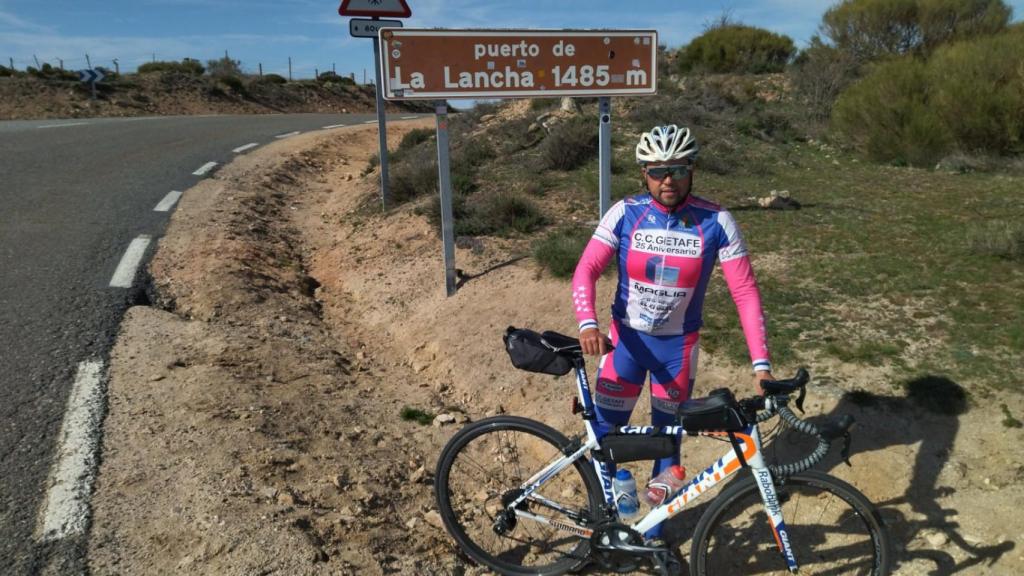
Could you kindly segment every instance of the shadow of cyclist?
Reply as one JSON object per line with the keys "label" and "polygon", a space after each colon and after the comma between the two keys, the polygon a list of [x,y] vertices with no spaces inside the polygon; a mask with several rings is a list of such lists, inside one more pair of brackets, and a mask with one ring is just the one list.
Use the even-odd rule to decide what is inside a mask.
{"label": "shadow of cyclist", "polygon": [[[940,506],[939,499],[956,491],[953,487],[939,486],[959,429],[959,416],[968,411],[967,396],[962,387],[946,377],[927,375],[908,382],[906,396],[885,396],[859,391],[845,393],[830,414],[808,418],[814,423],[852,413],[859,425],[853,429],[851,455],[855,467],[857,457],[901,446],[918,446],[905,493],[876,503],[887,524],[893,540],[897,562],[924,560],[934,565],[931,575],[952,575],[982,563],[991,564],[1015,546],[1009,541],[989,546],[978,546],[968,543],[958,530],[959,524],[949,518],[957,516],[957,510]],[[766,450],[770,460],[791,461],[807,453],[807,445],[788,432],[780,435]],[[948,552],[938,549],[908,549],[912,541],[921,538],[929,548],[952,545],[961,549],[969,557],[959,562]],[[835,447],[818,469],[844,475],[840,449]],[[893,485],[894,466],[890,464],[874,470],[859,470],[857,473],[876,474],[882,484]],[[925,516],[922,520],[908,518],[898,507],[907,507],[916,515]]]}

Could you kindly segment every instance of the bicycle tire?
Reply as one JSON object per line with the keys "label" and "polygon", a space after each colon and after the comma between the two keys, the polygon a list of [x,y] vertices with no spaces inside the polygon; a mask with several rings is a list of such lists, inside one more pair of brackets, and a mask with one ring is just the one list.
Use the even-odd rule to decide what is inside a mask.
{"label": "bicycle tire", "polygon": [[[885,576],[889,573],[892,560],[892,544],[878,511],[864,495],[846,482],[817,471],[807,471],[775,482],[790,543],[802,574],[855,575]],[[788,568],[778,549],[758,488],[752,476],[731,483],[713,502],[695,528],[691,551],[691,576],[703,576],[729,574],[789,574]]]}
{"label": "bicycle tire", "polygon": [[[589,540],[527,519],[518,519],[510,531],[502,536],[493,529],[496,513],[504,508],[501,499],[516,490],[526,480],[556,458],[570,442],[563,434],[539,422],[514,416],[497,416],[471,424],[452,437],[441,453],[436,471],[435,496],[444,526],[464,553],[475,561],[501,574],[518,575],[536,574],[551,575],[561,574],[579,567],[586,562],[590,552]],[[578,513],[588,522],[594,522],[600,513],[603,497],[598,478],[587,458],[581,458],[542,485],[537,493]],[[529,499],[521,505],[532,512],[569,521],[571,517]]]}

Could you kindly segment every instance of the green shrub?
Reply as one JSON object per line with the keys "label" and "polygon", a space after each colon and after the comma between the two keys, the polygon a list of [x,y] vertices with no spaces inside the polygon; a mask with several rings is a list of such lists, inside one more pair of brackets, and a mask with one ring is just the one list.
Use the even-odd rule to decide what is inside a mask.
{"label": "green shrub", "polygon": [[1012,15],[1012,9],[1001,0],[920,0],[918,19],[921,31],[922,48],[929,53],[944,44],[967,39],[995,34],[1005,29]]}
{"label": "green shrub", "polygon": [[1012,11],[1002,0],[844,0],[828,9],[823,17],[822,31],[837,47],[860,63],[887,57],[913,53],[926,54],[945,43],[999,32],[1007,27]]}
{"label": "green shrub", "polygon": [[398,204],[410,201],[425,194],[437,193],[438,187],[438,170],[436,156],[428,146],[418,146],[403,153],[399,161],[389,162],[389,182],[392,201]]}
{"label": "green shrub", "polygon": [[317,78],[318,82],[329,83],[339,83],[342,81],[342,77],[333,71],[326,71],[319,74]]}
{"label": "green shrub", "polygon": [[[535,231],[546,223],[546,219],[535,203],[521,194],[511,193],[501,193],[488,197],[479,196],[471,197],[467,194],[455,191],[452,196],[452,207],[455,236],[506,236],[516,233],[529,233]],[[440,200],[439,196],[431,201],[427,210],[428,218],[440,234],[441,220]]]}
{"label": "green shrub", "polygon": [[280,85],[285,84],[288,82],[286,78],[278,74],[269,73],[262,76],[259,80],[259,82],[263,83]]}
{"label": "green shrub", "polygon": [[191,58],[184,58],[181,62],[171,61],[156,61],[143,64],[138,67],[137,71],[142,74],[156,72],[176,72],[194,75],[202,75],[206,70],[199,61]]}
{"label": "green shrub", "polygon": [[435,417],[435,415],[428,411],[408,406],[404,406],[401,410],[400,417],[403,421],[412,421],[424,426],[432,424]]}
{"label": "green shrub", "polygon": [[227,55],[221,58],[207,61],[207,73],[212,76],[218,77],[231,76],[242,76],[241,61],[230,59]]}
{"label": "green shrub", "polygon": [[467,140],[452,151],[450,163],[452,172],[470,173],[474,171],[487,161],[495,157],[495,152],[493,147],[486,141],[478,137]]}
{"label": "green shrub", "polygon": [[928,63],[928,80],[930,88],[930,102],[955,141],[962,150],[971,151],[981,150],[1005,154],[1022,151],[1024,147],[1024,70],[1021,66],[1021,58],[1024,53],[1024,29],[954,44],[938,49]]}
{"label": "green shrub", "polygon": [[835,105],[833,121],[838,131],[874,160],[931,166],[948,151],[952,143],[948,131],[942,124],[936,112],[928,102],[927,75],[924,62],[907,57],[877,66],[870,74],[843,93]]}
{"label": "green shrub", "polygon": [[572,276],[581,255],[592,234],[592,230],[582,227],[558,228],[534,243],[533,248],[533,255],[537,262],[554,276],[560,278],[568,278]]}
{"label": "green shrub", "polygon": [[5,67],[0,65],[0,77],[10,77],[16,75],[16,71],[10,68]]}
{"label": "green shrub", "polygon": [[233,75],[223,75],[218,78],[218,80],[231,90],[238,94],[246,94],[246,88],[243,81],[240,77]]}
{"label": "green shrub", "polygon": [[598,155],[598,146],[599,136],[596,124],[583,117],[574,117],[556,125],[540,145],[540,151],[542,166],[546,169],[554,169],[566,171],[577,168]]}
{"label": "green shrub", "polygon": [[560,98],[533,98],[530,102],[530,110],[535,111],[544,111],[551,110],[559,106],[560,102]]}
{"label": "green shrub", "polygon": [[408,150],[421,143],[430,140],[434,137],[435,131],[429,128],[418,128],[410,131],[405,134],[399,144],[398,150]]}
{"label": "green shrub", "polygon": [[751,73],[755,74],[782,71],[796,49],[791,38],[758,28],[740,25],[727,25],[710,29],[696,38],[680,51],[677,60],[680,72],[687,73],[692,71],[718,73]]}

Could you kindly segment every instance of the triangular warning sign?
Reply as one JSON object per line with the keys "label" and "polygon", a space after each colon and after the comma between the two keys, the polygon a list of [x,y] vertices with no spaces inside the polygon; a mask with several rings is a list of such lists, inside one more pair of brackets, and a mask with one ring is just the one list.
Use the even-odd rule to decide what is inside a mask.
{"label": "triangular warning sign", "polygon": [[400,17],[411,17],[411,11],[405,0],[343,0],[338,11],[341,16],[360,16],[379,17],[383,16]]}

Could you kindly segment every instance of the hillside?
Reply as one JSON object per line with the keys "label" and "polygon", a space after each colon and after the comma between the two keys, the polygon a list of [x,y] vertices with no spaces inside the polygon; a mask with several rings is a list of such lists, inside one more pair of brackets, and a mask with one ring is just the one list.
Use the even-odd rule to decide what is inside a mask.
{"label": "hillside", "polygon": [[[374,88],[349,82],[304,80],[289,82],[279,76],[253,77],[230,76],[225,78],[168,71],[116,76],[97,85],[98,97],[92,101],[89,85],[73,79],[67,74],[48,77],[26,75],[0,77],[0,120],[167,115],[292,113],[306,112],[363,113],[376,111]],[[388,110],[430,111],[429,105],[404,104],[388,104]]]}
{"label": "hillside", "polygon": [[[89,555],[94,572],[247,574],[257,570],[307,574],[483,573],[467,564],[440,527],[431,485],[436,457],[459,423],[503,412],[534,417],[571,435],[580,425],[569,409],[571,381],[512,370],[499,340],[506,325],[574,331],[568,282],[551,272],[559,261],[574,261],[596,215],[596,165],[590,156],[571,168],[548,168],[546,162],[565,159],[570,126],[596,124],[592,102],[579,113],[555,111],[556,102],[520,101],[453,117],[453,149],[460,197],[457,263],[466,275],[457,296],[445,298],[430,161],[433,145],[429,121],[390,126],[396,149],[394,193],[404,189],[406,202],[380,213],[371,154],[377,133],[364,127],[279,142],[234,163],[185,194],[150,268],[154,305],[130,310],[111,358],[110,398]],[[1019,303],[1024,277],[1015,253],[970,238],[1002,219],[1020,219],[1020,175],[874,166],[804,133],[782,78],[718,78],[653,99],[616,102],[616,196],[632,192],[638,184],[628,157],[637,126],[665,117],[692,119],[706,143],[697,186],[733,210],[750,243],[763,292],[778,376],[807,365],[812,375],[808,416],[855,415],[852,468],[832,454],[822,468],[853,483],[878,505],[897,544],[898,574],[1020,574],[1024,560],[1015,548],[1022,527],[1014,505],[1020,500],[1024,463],[1000,447],[1020,436],[1024,401],[1013,375],[1021,361]],[[708,300],[696,396],[723,385],[744,393],[750,375],[731,302],[715,277]],[[696,441],[685,444],[684,464],[695,468],[720,455],[719,444]],[[758,200],[783,187],[802,205],[798,210],[763,210]],[[686,557],[693,512],[669,524],[669,535]],[[599,301],[609,303],[613,282],[599,282]],[[544,252],[551,238],[568,240],[569,248]],[[647,399],[640,399],[634,422],[647,418]],[[963,232],[960,242],[944,242],[951,229]]]}

